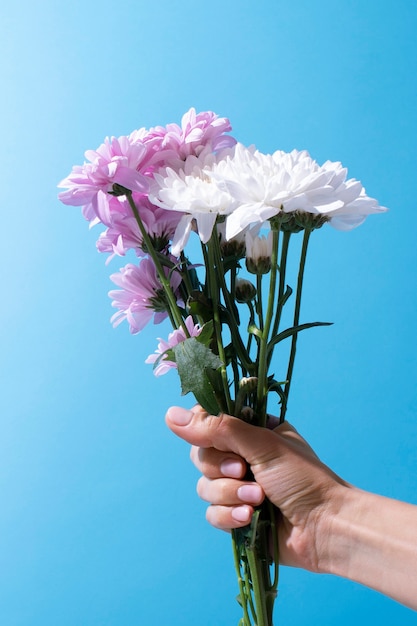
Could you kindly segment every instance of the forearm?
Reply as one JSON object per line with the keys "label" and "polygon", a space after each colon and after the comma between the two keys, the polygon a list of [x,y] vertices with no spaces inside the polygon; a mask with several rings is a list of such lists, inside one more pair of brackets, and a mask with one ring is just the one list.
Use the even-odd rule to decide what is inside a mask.
{"label": "forearm", "polygon": [[320,571],[328,573],[332,573],[366,585],[412,608],[417,610],[417,506],[412,505],[365,492],[351,487],[341,487],[338,502],[334,510],[327,516],[326,531],[323,535]]}

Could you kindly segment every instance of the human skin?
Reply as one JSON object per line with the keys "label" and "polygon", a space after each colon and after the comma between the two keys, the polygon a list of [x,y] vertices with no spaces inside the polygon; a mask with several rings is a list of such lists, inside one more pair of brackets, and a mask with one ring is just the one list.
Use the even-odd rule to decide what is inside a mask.
{"label": "human skin", "polygon": [[[213,526],[223,529],[238,528],[249,523],[255,507],[266,497],[279,509],[280,522],[278,528],[280,560],[284,564],[303,568],[318,573],[330,573],[361,583],[382,593],[417,611],[417,506],[398,501],[360,490],[344,481],[322,463],[307,442],[287,422],[270,430],[256,427],[228,415],[210,416],[197,405],[191,410],[175,407],[169,409],[166,416],[167,425],[177,435],[191,444],[191,459],[203,475],[198,482],[197,491],[201,498],[210,503],[207,512],[207,519]],[[252,471],[255,482],[244,481],[248,466]]]}

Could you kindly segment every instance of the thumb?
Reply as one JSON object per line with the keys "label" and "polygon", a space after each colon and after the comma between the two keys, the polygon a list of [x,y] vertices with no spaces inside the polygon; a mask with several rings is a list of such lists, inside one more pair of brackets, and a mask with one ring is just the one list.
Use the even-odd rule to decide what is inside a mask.
{"label": "thumb", "polygon": [[166,414],[166,422],[169,428],[178,436],[193,445],[204,448],[214,448],[226,452],[233,452],[244,458],[251,465],[266,463],[277,456],[278,450],[276,446],[280,447],[280,438],[277,433],[271,430],[251,425],[237,418],[224,414],[217,416],[210,415],[198,405],[189,410],[178,407],[171,407]]}

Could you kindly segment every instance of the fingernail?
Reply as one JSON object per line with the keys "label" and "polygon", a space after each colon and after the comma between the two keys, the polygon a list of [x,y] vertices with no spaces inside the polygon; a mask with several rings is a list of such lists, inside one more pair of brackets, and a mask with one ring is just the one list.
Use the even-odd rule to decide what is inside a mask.
{"label": "fingernail", "polygon": [[244,485],[238,488],[237,493],[238,497],[243,501],[258,504],[262,499],[262,491],[259,485],[255,484],[250,485]]}
{"label": "fingernail", "polygon": [[220,468],[222,474],[229,477],[238,478],[242,477],[243,467],[241,462],[234,459],[226,459],[221,463]]}
{"label": "fingernail", "polygon": [[187,410],[180,407],[171,407],[168,409],[167,416],[171,422],[179,426],[184,426],[190,423],[191,419],[192,419],[193,415],[192,411]]}
{"label": "fingernail", "polygon": [[247,522],[250,520],[252,513],[251,509],[247,506],[239,506],[241,507],[236,507],[232,509],[231,514],[232,518],[237,521],[240,522]]}

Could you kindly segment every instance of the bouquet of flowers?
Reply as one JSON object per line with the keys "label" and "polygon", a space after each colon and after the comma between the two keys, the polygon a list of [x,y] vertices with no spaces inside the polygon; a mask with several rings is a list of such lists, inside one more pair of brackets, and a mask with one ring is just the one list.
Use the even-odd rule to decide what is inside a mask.
{"label": "bouquet of flowers", "polygon": [[[230,121],[211,112],[198,113],[192,108],[183,117],[181,123],[136,130],[128,136],[107,138],[97,150],[87,150],[85,164],[77,167],[59,184],[62,203],[80,206],[91,226],[101,223],[105,228],[97,240],[98,251],[123,258],[130,249],[138,257],[110,277],[118,288],[109,292],[115,312],[112,318],[114,327],[126,320],[132,333],[140,333],[151,319],[156,324],[169,317],[173,328],[167,339],[160,339],[155,352],[147,358],[157,377],[177,368],[183,394],[190,392],[210,415],[226,412],[260,427],[267,427],[269,398],[274,398],[280,408],[280,421],[285,421],[299,332],[324,322],[300,323],[300,308],[308,242],[313,231],[328,223],[337,229],[349,230],[361,224],[368,215],[386,210],[366,194],[361,182],[347,178],[347,170],[338,162],[316,163],[306,151],[264,153],[236,142],[230,134]],[[275,510],[267,500],[255,511],[250,526],[232,531],[233,553],[239,588],[238,600],[242,608],[241,626],[272,626],[274,600],[277,592],[279,559]],[[294,289],[287,284],[287,260],[291,242],[300,237],[298,275]],[[272,372],[274,349],[283,342],[286,349],[279,377]],[[192,234],[199,238],[198,258],[189,258],[188,243]]]}

